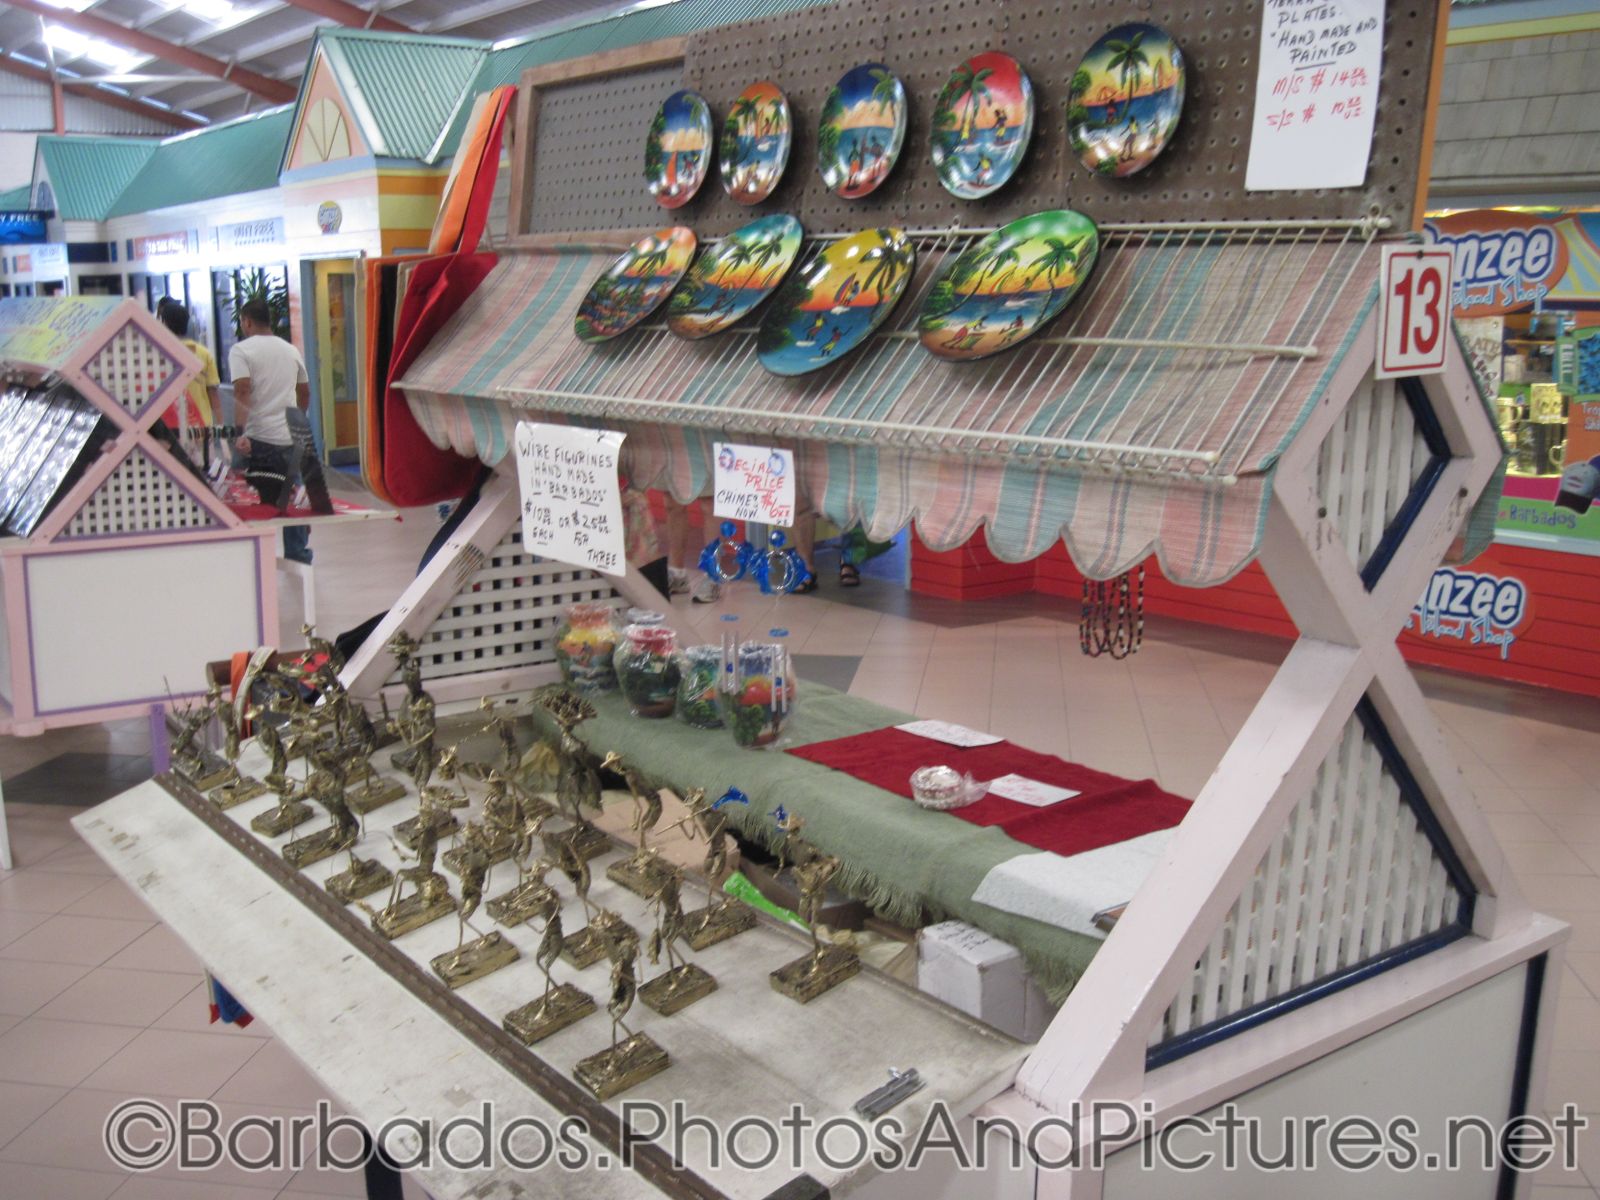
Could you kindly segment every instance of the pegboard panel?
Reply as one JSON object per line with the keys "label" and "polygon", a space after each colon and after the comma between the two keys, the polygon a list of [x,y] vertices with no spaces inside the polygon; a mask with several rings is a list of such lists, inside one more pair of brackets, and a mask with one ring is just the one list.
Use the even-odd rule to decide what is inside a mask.
{"label": "pegboard panel", "polygon": [[[680,66],[648,69],[541,89],[534,155],[530,233],[571,230],[655,227],[684,223],[679,215],[658,205],[645,188],[644,161],[646,133],[658,107],[671,93],[682,87]],[[701,189],[722,191],[713,173]]]}
{"label": "pegboard panel", "polygon": [[179,370],[178,364],[131,322],[117,332],[102,349],[85,364],[85,373],[128,412],[136,415],[142,412],[152,398],[158,396]]}
{"label": "pegboard panel", "polygon": [[217,521],[201,504],[137,447],[111,473],[67,525],[62,535],[66,538],[90,538],[114,535],[217,527]]}
{"label": "pegboard panel", "polygon": [[[566,204],[541,212],[543,193],[536,169],[535,232],[575,231],[684,223],[703,239],[723,235],[763,212],[792,211],[812,233],[842,232],[885,223],[911,228],[988,227],[1043,209],[1074,207],[1102,223],[1252,219],[1355,219],[1378,208],[1403,229],[1411,220],[1438,0],[1400,0],[1387,6],[1384,66],[1368,183],[1361,189],[1252,193],[1244,191],[1262,0],[1202,0],[1167,7],[1086,0],[950,0],[913,6],[888,0],[841,0],[833,4],[707,30],[690,36],[682,80],[708,98],[718,125],[746,85],[770,77],[786,92],[794,113],[795,140],[785,178],[769,201],[745,208],[725,196],[714,173],[694,201],[670,213],[650,201],[641,174],[648,123],[660,102],[680,84],[672,71],[652,71],[581,85],[586,94],[609,96],[614,85],[627,91],[585,119],[601,140],[586,150],[573,144],[570,115],[550,126],[547,91],[536,134],[536,162],[546,162],[545,138],[553,138],[549,168],[570,172]],[[1188,60],[1187,98],[1181,126],[1166,153],[1145,171],[1123,180],[1103,180],[1080,165],[1067,142],[1064,111],[1071,74],[1095,40],[1115,25],[1133,19],[1153,20],[1170,31]],[[1033,143],[1014,180],[978,202],[958,200],[941,187],[929,158],[929,123],[935,98],[956,65],[983,49],[1003,51],[1020,60],[1033,82],[1038,110]],[[816,168],[816,122],[827,91],[846,70],[868,61],[883,61],[905,81],[910,110],[907,139],[890,180],[867,198],[847,202],[828,192]]]}

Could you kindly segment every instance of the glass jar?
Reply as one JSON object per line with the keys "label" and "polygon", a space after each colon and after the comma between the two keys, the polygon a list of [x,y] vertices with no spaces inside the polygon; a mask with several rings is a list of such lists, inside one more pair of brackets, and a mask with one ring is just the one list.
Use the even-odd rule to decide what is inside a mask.
{"label": "glass jar", "polygon": [[670,627],[650,625],[628,625],[613,655],[616,678],[634,716],[659,719],[672,716],[675,708],[681,674],[674,631]]}
{"label": "glass jar", "polygon": [[764,749],[778,745],[786,722],[793,716],[796,697],[796,683],[785,630],[772,630],[770,641],[745,643],[737,648],[733,686],[723,693],[724,720],[732,732],[736,743],[745,748]]}
{"label": "glass jar", "polygon": [[718,699],[723,650],[720,646],[707,644],[689,647],[683,652],[677,700],[677,715],[693,727],[705,729],[716,729],[724,726]]}
{"label": "glass jar", "polygon": [[573,604],[567,607],[556,637],[555,657],[564,681],[583,694],[592,695],[615,691],[619,685],[612,664],[619,637],[614,609],[609,603],[593,601]]}

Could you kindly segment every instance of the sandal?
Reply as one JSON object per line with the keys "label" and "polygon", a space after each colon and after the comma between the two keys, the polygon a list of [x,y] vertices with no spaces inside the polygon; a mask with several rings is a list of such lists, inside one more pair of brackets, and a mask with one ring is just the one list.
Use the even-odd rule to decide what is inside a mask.
{"label": "sandal", "polygon": [[808,594],[816,592],[818,588],[817,578],[813,575],[807,579],[804,583],[797,586],[792,589],[792,594]]}
{"label": "sandal", "polygon": [[862,581],[859,569],[853,563],[842,562],[839,569],[839,583],[841,587],[858,587]]}

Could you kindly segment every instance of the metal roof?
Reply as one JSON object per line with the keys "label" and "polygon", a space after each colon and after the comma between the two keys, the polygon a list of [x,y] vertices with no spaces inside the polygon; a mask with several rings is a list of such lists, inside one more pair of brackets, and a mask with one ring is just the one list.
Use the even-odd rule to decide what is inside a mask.
{"label": "metal roof", "polygon": [[473,93],[473,85],[489,49],[487,43],[457,38],[439,38],[343,29],[321,29],[312,53],[321,48],[353,102],[354,114],[376,155],[394,158],[426,160],[445,128]]}
{"label": "metal roof", "polygon": [[31,207],[30,202],[32,189],[30,185],[24,185],[19,187],[0,192],[0,211],[10,211],[25,210]]}
{"label": "metal roof", "polygon": [[104,220],[123,191],[154,155],[159,142],[149,138],[97,138],[46,135],[38,137],[37,148],[55,195],[58,216],[64,220]]}
{"label": "metal roof", "polygon": [[128,183],[105,214],[110,217],[139,213],[218,197],[274,188],[278,185],[279,163],[293,123],[294,106],[283,106],[268,112],[162,141],[142,169]]}

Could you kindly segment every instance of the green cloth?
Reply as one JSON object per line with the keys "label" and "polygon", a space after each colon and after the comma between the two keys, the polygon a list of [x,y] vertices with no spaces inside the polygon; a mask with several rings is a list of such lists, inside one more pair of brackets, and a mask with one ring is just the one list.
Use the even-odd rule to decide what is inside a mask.
{"label": "green cloth", "polygon": [[[715,798],[734,786],[750,797],[750,805],[730,804],[721,809],[744,836],[774,849],[781,836],[772,815],[779,805],[805,819],[804,840],[842,861],[834,884],[899,924],[911,926],[949,919],[960,919],[1018,947],[1035,978],[1054,999],[1065,995],[1091,960],[1101,940],[978,904],[971,897],[992,868],[1019,855],[1038,852],[995,829],[976,826],[949,814],[924,809],[911,800],[778,750],[754,750],[738,747],[727,730],[697,730],[676,719],[654,720],[631,717],[624,699],[615,694],[592,698],[599,715],[579,726],[577,732],[598,755],[612,751],[679,794],[696,786]],[[795,713],[783,731],[788,746],[819,742],[907,722],[916,718],[820,685],[801,682]],[[939,753],[930,743],[930,762]]]}

